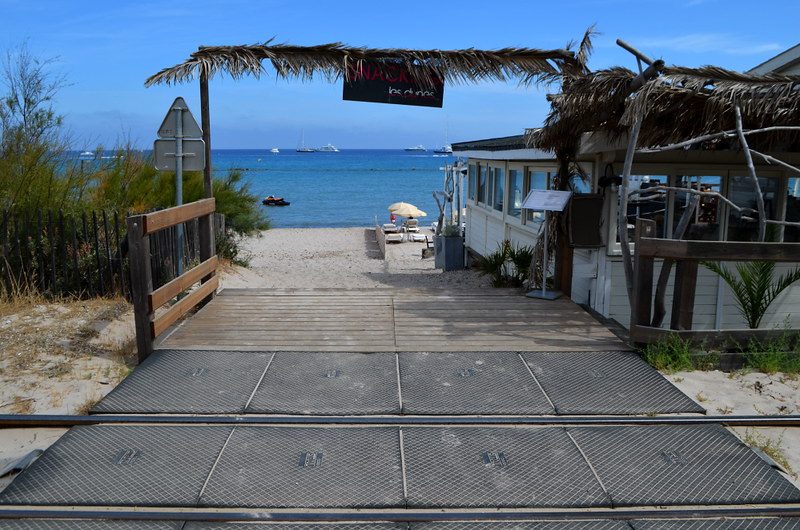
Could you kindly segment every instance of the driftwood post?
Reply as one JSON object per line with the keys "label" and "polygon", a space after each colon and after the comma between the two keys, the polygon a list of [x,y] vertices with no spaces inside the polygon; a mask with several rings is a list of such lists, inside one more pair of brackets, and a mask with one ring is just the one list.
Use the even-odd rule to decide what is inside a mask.
{"label": "driftwood post", "polygon": [[759,226],[758,239],[759,242],[764,242],[766,235],[766,214],[763,196],[758,178],[756,174],[752,158],[746,138],[744,134],[742,121],[741,110],[738,104],[735,107],[736,127],[737,133],[742,149],[744,153],[749,175],[754,185],[759,218],[758,219]]}

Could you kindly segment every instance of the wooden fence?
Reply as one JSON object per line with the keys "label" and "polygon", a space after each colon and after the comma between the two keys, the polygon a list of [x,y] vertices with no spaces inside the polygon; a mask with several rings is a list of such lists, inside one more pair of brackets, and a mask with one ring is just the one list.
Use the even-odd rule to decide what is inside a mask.
{"label": "wooden fence", "polygon": [[[63,297],[90,298],[98,296],[122,296],[131,300],[126,215],[120,212],[94,211],[73,215],[48,211],[16,212],[5,210],[0,221],[0,295],[11,297],[27,293],[38,293],[47,297]],[[174,227],[169,227],[150,236],[150,255],[153,284],[156,289],[177,277]],[[184,223],[184,266],[200,260],[200,231],[197,218]],[[215,234],[224,233],[224,216],[214,213]]]}
{"label": "wooden fence", "polygon": [[[670,334],[675,334],[695,344],[710,347],[728,347],[735,343],[746,344],[750,338],[763,342],[776,339],[787,331],[795,333],[799,330],[771,329],[692,330],[698,266],[702,261],[729,261],[740,262],[753,261],[800,262],[800,243],[788,243],[726,242],[698,240],[675,240],[655,238],[655,221],[640,219],[636,223],[633,290],[634,296],[630,326],[630,337],[633,342],[641,344],[653,343],[667,339]],[[651,316],[653,309],[654,263],[656,259],[670,260],[676,263],[671,313],[671,330],[651,326]]]}
{"label": "wooden fence", "polygon": [[[218,260],[216,255],[214,226],[215,200],[211,198],[147,214],[128,217],[127,221],[130,250],[131,289],[134,308],[139,363],[152,353],[154,340],[171,325],[194,307],[213,297],[219,284],[216,274]],[[152,254],[153,238],[176,226],[192,221],[197,221],[199,258],[193,267],[159,287],[155,286]]]}

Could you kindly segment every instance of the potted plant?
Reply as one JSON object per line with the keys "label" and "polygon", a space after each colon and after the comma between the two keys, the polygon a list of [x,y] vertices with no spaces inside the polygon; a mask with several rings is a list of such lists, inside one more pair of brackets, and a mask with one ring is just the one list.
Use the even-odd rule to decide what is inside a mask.
{"label": "potted plant", "polygon": [[435,267],[446,271],[464,269],[464,243],[460,228],[448,220],[443,227],[439,235],[434,238],[434,247]]}

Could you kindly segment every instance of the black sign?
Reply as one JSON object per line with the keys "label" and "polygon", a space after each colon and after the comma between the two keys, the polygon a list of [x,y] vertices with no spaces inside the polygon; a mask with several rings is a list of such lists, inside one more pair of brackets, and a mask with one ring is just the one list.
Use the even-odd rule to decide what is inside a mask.
{"label": "black sign", "polygon": [[385,64],[379,66],[374,64],[364,63],[358,66],[352,66],[349,70],[343,84],[343,100],[383,103],[435,107],[442,107],[444,86],[443,80],[434,75],[432,86],[416,82],[405,67],[398,65]]}

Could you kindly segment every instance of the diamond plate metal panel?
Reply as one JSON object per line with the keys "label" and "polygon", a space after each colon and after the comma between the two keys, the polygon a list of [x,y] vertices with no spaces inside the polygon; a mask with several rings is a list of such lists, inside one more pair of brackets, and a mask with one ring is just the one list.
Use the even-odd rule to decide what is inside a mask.
{"label": "diamond plate metal panel", "polygon": [[371,427],[365,428],[343,427],[237,427],[210,478],[200,501],[205,506],[254,507],[316,507],[321,508],[404,507],[399,430],[393,427]]}
{"label": "diamond plate metal panel", "polygon": [[408,530],[408,525],[405,523],[381,523],[373,521],[365,521],[367,522],[349,523],[235,523],[187,523],[183,530],[234,530],[238,529],[245,530],[262,528],[266,530],[275,530],[279,529],[294,530],[371,530],[374,528],[378,530]]}
{"label": "diamond plate metal panel", "polygon": [[614,506],[697,505],[800,502],[800,491],[733,435],[720,425],[684,426],[663,426],[592,427],[568,429],[611,496]]}
{"label": "diamond plate metal panel", "polygon": [[125,521],[103,520],[39,519],[5,520],[0,518],[0,530],[141,530],[180,530],[183,526],[183,522],[179,521]]}
{"label": "diamond plate metal panel", "polygon": [[0,504],[107,505],[167,506],[194,506],[205,480],[230,432],[230,427],[163,426],[82,426],[73,428],[54,444],[27,470],[21,473],[0,495]]}
{"label": "diamond plate metal panel", "polygon": [[91,413],[166,413],[205,414],[242,413],[273,354],[260,352],[207,351],[195,350],[157,350],[96,405],[91,409]]}
{"label": "diamond plate metal panel", "polygon": [[307,414],[342,415],[395,414],[401,412],[397,379],[396,357],[394,353],[374,353],[370,354],[322,352],[278,352],[272,362],[265,377],[247,409],[249,413]]}
{"label": "diamond plate metal panel", "polygon": [[610,501],[572,441],[561,428],[475,428],[471,427],[431,428],[402,428],[409,507],[422,508],[435,507],[581,507],[610,506]]}
{"label": "diamond plate metal panel", "polygon": [[522,354],[535,376],[554,405],[558,414],[606,414],[613,415],[692,412],[705,413],[704,409],[680,391],[665,378],[641,359],[637,354],[630,352],[528,352]]}
{"label": "diamond plate metal panel", "polygon": [[745,519],[710,520],[704,519],[690,520],[659,520],[631,521],[631,526],[636,530],[796,530],[800,529],[800,519],[796,518],[749,518]]}
{"label": "diamond plate metal panel", "polygon": [[539,530],[630,530],[630,526],[624,522],[609,520],[588,520],[584,521],[515,521],[493,522],[436,522],[414,523],[410,524],[410,530]]}
{"label": "diamond plate metal panel", "polygon": [[415,352],[399,354],[400,374],[404,414],[494,414],[531,415],[554,414],[553,408],[531,375],[517,352],[473,352],[441,353]]}

